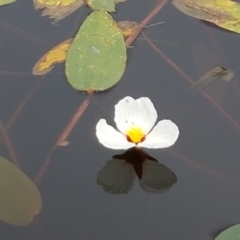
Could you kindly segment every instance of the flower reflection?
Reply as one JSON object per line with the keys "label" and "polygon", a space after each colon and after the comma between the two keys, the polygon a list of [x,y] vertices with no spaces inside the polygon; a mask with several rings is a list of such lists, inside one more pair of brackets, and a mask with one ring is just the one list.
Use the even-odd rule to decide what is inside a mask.
{"label": "flower reflection", "polygon": [[96,134],[99,141],[103,145],[108,148],[115,149],[127,149],[131,148],[135,146],[139,147],[154,148],[164,148],[172,146],[178,138],[179,132],[178,128],[175,123],[170,120],[161,120],[154,126],[156,122],[157,118],[157,113],[155,108],[153,104],[150,99],[146,97],[142,97],[138,99],[134,99],[128,96],[118,102],[115,106],[115,116],[114,120],[119,131],[107,124],[105,119],[100,119],[96,127]]}
{"label": "flower reflection", "polygon": [[139,184],[142,189],[147,192],[152,192],[156,193],[165,191],[169,189],[173,184],[177,182],[177,178],[175,173],[152,157],[145,152],[138,148],[131,148],[124,153],[118,155],[114,155],[111,160],[107,162],[105,166],[100,170],[97,177],[97,181],[98,185],[101,185],[104,190],[109,193],[115,194],[128,193],[132,188],[134,184],[136,176],[138,178]]}

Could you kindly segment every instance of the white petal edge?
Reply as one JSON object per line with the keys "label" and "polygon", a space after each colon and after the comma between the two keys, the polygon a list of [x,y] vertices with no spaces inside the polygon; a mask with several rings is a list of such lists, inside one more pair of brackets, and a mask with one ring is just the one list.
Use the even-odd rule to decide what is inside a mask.
{"label": "white petal edge", "polygon": [[113,159],[109,161],[108,161],[104,167],[102,168],[98,174],[97,179],[97,184],[102,186],[101,187],[107,192],[113,194],[117,194],[128,193],[132,188],[133,187],[136,176],[133,166],[125,161],[123,160]]}
{"label": "white petal edge", "polygon": [[137,99],[136,100],[131,97],[127,96],[118,102],[115,106],[115,117],[114,119],[117,127],[122,133],[126,134],[126,133],[129,129],[131,126],[135,126],[136,128],[140,128],[143,130],[144,134],[148,134],[154,125],[157,119],[157,114],[156,109],[155,109],[153,104],[150,99],[146,97],[142,97]]}
{"label": "white petal edge", "polygon": [[157,124],[152,130],[146,137],[146,139],[142,142],[137,145],[140,147],[151,148],[155,149],[160,148],[166,148],[171,146],[175,143],[178,138],[179,134],[179,130],[176,124],[174,123],[170,120],[162,120],[157,123]]}
{"label": "white petal edge", "polygon": [[134,146],[135,146],[135,144],[127,141],[126,136],[116,130],[111,126],[107,124],[105,119],[100,119],[96,126],[96,134],[98,139],[101,144],[108,148],[113,149],[128,149]]}
{"label": "white petal edge", "polygon": [[149,160],[146,160],[143,165],[143,174],[141,179],[138,179],[140,187],[144,190],[144,191],[149,192],[157,193],[164,192],[170,188],[173,184],[177,182],[177,178],[174,172],[164,165],[160,163]]}

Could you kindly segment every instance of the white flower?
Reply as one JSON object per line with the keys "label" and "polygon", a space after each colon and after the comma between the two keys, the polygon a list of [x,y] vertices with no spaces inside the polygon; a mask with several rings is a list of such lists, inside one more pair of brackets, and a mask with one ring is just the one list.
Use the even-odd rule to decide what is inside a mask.
{"label": "white flower", "polygon": [[118,102],[115,106],[115,116],[114,120],[119,131],[107,124],[106,119],[100,119],[96,127],[96,134],[99,141],[103,145],[108,148],[115,149],[128,149],[132,147],[158,148],[164,148],[172,146],[178,138],[179,132],[178,127],[170,120],[161,120],[155,125],[157,118],[157,113],[155,109],[153,104],[150,99],[146,97],[142,97],[138,99],[134,99],[128,96]]}

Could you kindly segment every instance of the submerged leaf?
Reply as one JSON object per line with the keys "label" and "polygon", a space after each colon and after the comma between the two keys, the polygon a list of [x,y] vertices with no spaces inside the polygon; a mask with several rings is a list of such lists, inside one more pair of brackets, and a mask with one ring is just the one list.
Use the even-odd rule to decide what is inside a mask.
{"label": "submerged leaf", "polygon": [[42,16],[49,16],[49,18],[54,19],[56,23],[57,22],[62,19],[69,15],[73,12],[79,8],[83,5],[84,5],[84,0],[33,0],[35,10],[36,9],[43,9]]}
{"label": "submerged leaf", "polygon": [[124,2],[127,0],[86,0],[86,1],[90,8],[91,8],[96,11],[99,10],[101,10],[109,12],[115,12],[115,4],[116,4],[120,2]]}
{"label": "submerged leaf", "polygon": [[226,81],[230,81],[234,75],[234,73],[232,70],[218,66],[216,67],[215,67],[202,76],[201,78],[194,83],[193,87],[196,88],[201,89],[207,85],[218,79],[220,79]]}
{"label": "submerged leaf", "polygon": [[240,238],[240,224],[236,224],[238,225],[235,225],[225,230],[216,237],[215,240],[239,240]]}
{"label": "submerged leaf", "polygon": [[173,4],[177,9],[190,16],[207,21],[211,22],[221,27],[234,32],[240,33],[240,4],[236,2],[229,0],[173,0]]}
{"label": "submerged leaf", "polygon": [[108,13],[101,11],[97,11],[90,14],[84,22],[73,41],[67,55],[66,64],[66,75],[70,84],[76,89],[90,92],[99,90],[102,91],[114,86],[121,78],[124,72],[126,65],[126,48],[123,36],[119,28],[116,23]]}
{"label": "submerged leaf", "polygon": [[15,2],[17,0],[0,0],[0,6],[1,6]]}
{"label": "submerged leaf", "polygon": [[23,226],[31,223],[35,215],[39,213],[41,209],[41,197],[38,190],[32,181],[20,170],[14,165],[4,158],[0,156],[0,207],[0,219],[8,223],[18,226]]}
{"label": "submerged leaf", "polygon": [[71,44],[72,40],[72,38],[70,38],[61,43],[52,49],[43,56],[40,59],[34,66],[32,70],[33,75],[43,75],[51,71],[54,66],[54,64],[64,62],[66,58],[68,50]]}

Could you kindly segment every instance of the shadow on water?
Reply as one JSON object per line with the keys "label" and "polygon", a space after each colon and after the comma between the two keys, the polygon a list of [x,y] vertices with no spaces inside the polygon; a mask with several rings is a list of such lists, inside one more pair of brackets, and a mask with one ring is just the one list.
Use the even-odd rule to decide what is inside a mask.
{"label": "shadow on water", "polygon": [[[96,93],[89,97],[87,93],[80,93],[72,89],[65,79],[63,65],[57,65],[50,74],[40,77],[31,75],[31,69],[35,63],[44,53],[63,40],[73,36],[90,11],[86,8],[79,10],[60,22],[57,26],[50,24],[51,20],[40,16],[40,12],[34,10],[31,3],[17,2],[14,7],[9,6],[1,9],[0,30],[0,50],[1,96],[0,107],[1,155],[5,156],[19,166],[29,176],[37,182],[43,198],[43,210],[31,225],[21,228],[10,226],[1,221],[0,226],[2,239],[34,239],[38,240],[63,239],[103,239],[107,240],[138,239],[213,239],[212,234],[222,227],[239,221],[238,207],[240,198],[239,187],[239,146],[240,142],[239,79],[238,53],[236,49],[239,43],[239,36],[217,28],[210,27],[202,22],[184,15],[164,1],[158,3],[134,0],[119,5],[118,12],[113,15],[117,20],[132,20],[140,22],[146,16],[142,26],[154,18],[151,22],[166,22],[162,25],[144,29],[142,36],[145,40],[135,39],[138,35],[133,35],[126,43],[135,47],[128,49],[128,62],[126,71],[120,82],[113,88],[106,92]],[[171,119],[179,125],[180,135],[175,145],[168,150],[151,150],[147,153],[140,150],[130,150],[124,153],[107,149],[100,145],[95,134],[95,126],[99,119],[104,117],[113,124],[114,104],[127,95],[137,98],[144,96],[149,97],[157,109],[160,119]],[[194,95],[188,88],[210,68],[217,65],[224,66],[235,70],[235,76],[229,83],[222,86],[217,82]],[[116,175],[108,168],[115,168],[116,164],[128,164],[131,168],[128,180],[121,180],[121,187],[114,185],[105,185],[111,180],[125,176],[116,170]],[[146,186],[145,163],[156,165],[162,179],[153,183],[150,188]],[[176,183],[170,190],[163,193],[148,193],[142,189],[152,192],[160,192]],[[115,193],[120,189],[127,194],[106,194],[114,189]],[[67,140],[71,143],[65,147],[59,147],[60,143]],[[150,39],[164,39],[164,42],[154,42]],[[140,182],[131,189],[136,178]],[[104,186],[105,191],[96,184],[96,177],[99,185]],[[142,29],[138,28],[135,33],[139,34]],[[112,160],[105,162],[112,155]]]}
{"label": "shadow on water", "polygon": [[98,174],[97,179],[98,185],[101,185],[104,190],[109,193],[116,194],[128,193],[132,188],[137,177],[140,186],[144,191],[157,193],[158,192],[163,192],[169,189],[173,184],[177,182],[177,176],[168,168],[162,164],[142,150],[138,148],[132,148],[121,154],[115,155],[108,161]]}

